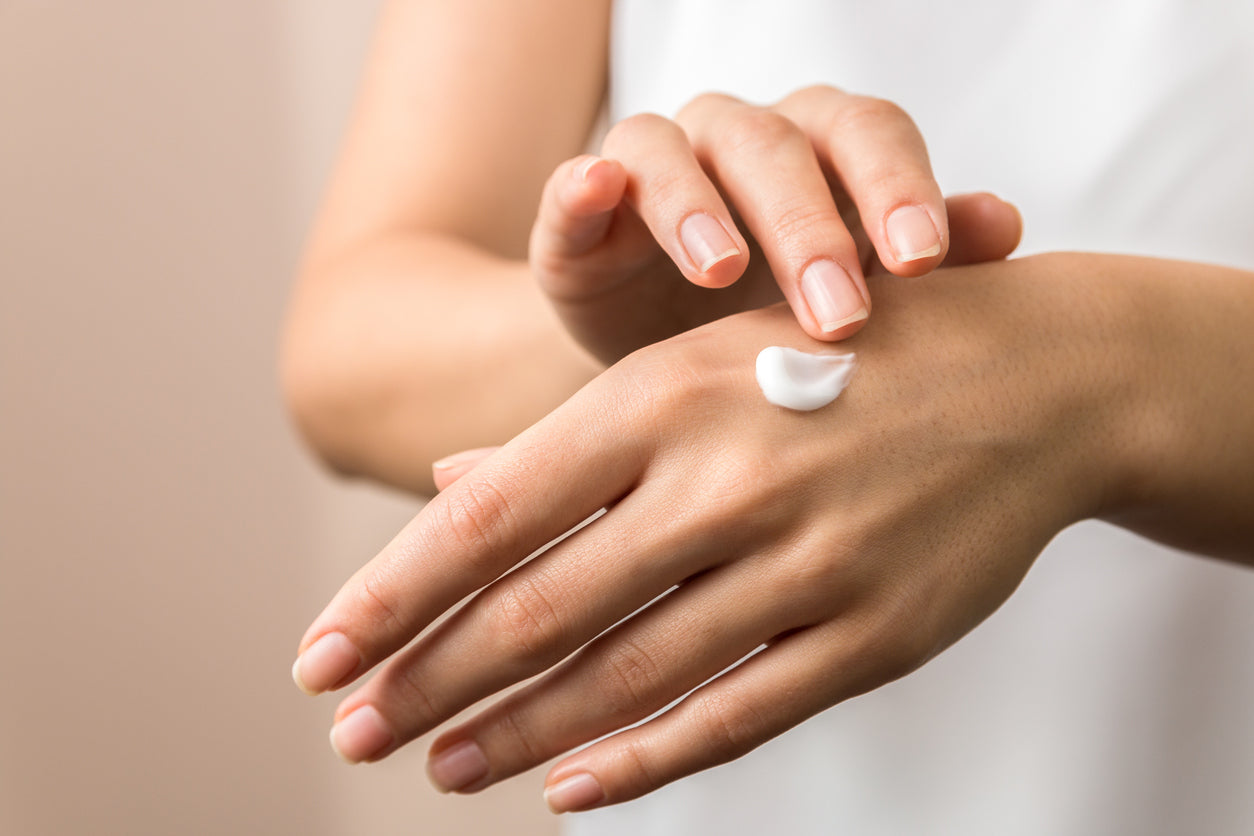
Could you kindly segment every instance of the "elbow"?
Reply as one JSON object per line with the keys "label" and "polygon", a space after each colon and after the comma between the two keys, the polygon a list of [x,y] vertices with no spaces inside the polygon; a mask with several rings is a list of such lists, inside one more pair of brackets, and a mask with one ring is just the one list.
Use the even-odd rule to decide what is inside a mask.
{"label": "elbow", "polygon": [[372,341],[354,326],[354,317],[343,317],[344,301],[326,295],[316,299],[297,294],[282,335],[278,367],[279,384],[285,409],[303,442],[325,469],[337,477],[366,479],[423,496],[435,493],[429,464],[435,456],[423,442],[428,434],[414,431],[422,425],[420,376],[408,375],[400,387],[394,366],[365,349]]}
{"label": "elbow", "polygon": [[282,336],[278,368],[279,387],[286,412],[298,435],[322,466],[338,477],[351,477],[363,475],[351,445],[352,402],[354,398],[337,380],[338,375],[324,362],[327,352],[321,349],[325,342],[316,323],[294,311],[289,317]]}

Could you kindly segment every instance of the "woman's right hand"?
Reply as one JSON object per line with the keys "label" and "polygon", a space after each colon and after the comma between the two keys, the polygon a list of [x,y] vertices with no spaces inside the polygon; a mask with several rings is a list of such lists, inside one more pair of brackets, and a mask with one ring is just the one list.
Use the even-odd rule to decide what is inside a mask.
{"label": "woman's right hand", "polygon": [[[909,116],[889,102],[819,86],[803,89],[766,108],[720,94],[699,95],[672,120],[652,114],[635,115],[612,127],[598,156],[579,156],[560,165],[548,181],[531,237],[530,262],[535,276],[574,337],[599,360],[610,364],[636,349],[724,316],[786,299],[803,330],[816,339],[834,342],[859,331],[872,304],[863,277],[875,262],[899,276],[919,276],[942,264],[951,246],[951,218],[930,168],[923,139]],[[966,225],[954,245],[965,250],[963,262],[1003,258],[1018,244],[1019,218],[1013,207],[987,194],[951,199]]]}

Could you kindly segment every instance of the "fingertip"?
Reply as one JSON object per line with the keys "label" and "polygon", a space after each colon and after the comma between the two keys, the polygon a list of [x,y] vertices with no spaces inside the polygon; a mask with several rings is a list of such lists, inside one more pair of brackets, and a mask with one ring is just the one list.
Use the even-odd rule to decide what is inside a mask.
{"label": "fingertip", "polygon": [[737,231],[729,227],[729,223],[703,211],[697,211],[687,215],[680,224],[678,232],[679,242],[688,260],[688,265],[678,265],[692,283],[709,288],[721,288],[733,284],[743,273],[748,261],[746,246]]}
{"label": "fingertip", "polygon": [[587,182],[593,169],[603,166],[608,161],[603,158],[593,155],[587,155],[575,159],[572,169],[572,175],[578,182]]}
{"label": "fingertip", "polygon": [[1006,258],[1017,248],[1022,238],[1023,218],[1017,206],[991,193],[979,192],[952,196],[946,200],[952,243],[946,258],[946,265],[967,264]]}
{"label": "fingertip", "polygon": [[291,674],[293,681],[302,692],[312,696],[340,687],[361,667],[361,655],[350,639],[341,632],[334,631],[325,634],[299,654],[292,667]]}
{"label": "fingertip", "polygon": [[484,447],[463,451],[440,459],[432,463],[431,468],[433,480],[438,491],[442,491],[470,471],[496,451],[500,447]]}
{"label": "fingertip", "polygon": [[864,279],[855,275],[832,259],[820,259],[811,263],[801,274],[799,285],[800,296],[793,303],[794,311],[804,330],[815,339],[829,342],[844,339],[859,330],[869,315],[870,302]]}
{"label": "fingertip", "polygon": [[593,155],[586,155],[571,159],[556,171],[541,207],[540,218],[547,218],[547,222],[562,227],[585,224],[609,213],[623,200],[626,190],[627,174],[619,162]]}
{"label": "fingertip", "polygon": [[811,337],[824,342],[838,342],[850,338],[863,329],[869,317],[869,313],[865,310],[839,322],[822,324],[817,327],[808,325],[803,326]]}
{"label": "fingertip", "polygon": [[1024,228],[1024,222],[1022,214],[1016,204],[1009,202],[997,196],[993,196],[1001,208],[1001,213],[1007,228],[1006,238],[1007,248],[1005,253],[1006,257],[1015,250],[1021,242]]}
{"label": "fingertip", "polygon": [[552,812],[556,814],[586,810],[599,806],[605,801],[606,795],[602,786],[595,776],[588,772],[577,772],[546,785],[543,793],[545,801]]}
{"label": "fingertip", "polygon": [[748,255],[738,250],[727,254],[709,265],[705,271],[688,277],[690,282],[701,287],[709,289],[719,289],[728,287],[735,283],[745,272],[748,262]]}
{"label": "fingertip", "polygon": [[921,275],[938,266],[945,258],[947,231],[947,219],[943,211],[938,212],[930,207],[918,204],[907,204],[896,207],[887,214],[884,220],[882,240],[888,252],[880,251],[881,261],[890,272],[905,276]]}
{"label": "fingertip", "polygon": [[626,170],[621,163],[611,159],[594,156],[589,156],[580,160],[573,168],[572,176],[575,186],[574,192],[571,196],[573,207],[589,214],[603,212],[613,208],[622,200],[626,192],[627,180]]}

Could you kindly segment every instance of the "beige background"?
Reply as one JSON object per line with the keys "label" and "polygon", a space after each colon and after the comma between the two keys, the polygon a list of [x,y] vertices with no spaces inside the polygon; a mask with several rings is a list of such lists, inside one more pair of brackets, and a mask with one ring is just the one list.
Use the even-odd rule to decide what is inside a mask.
{"label": "beige background", "polygon": [[346,115],[376,4],[325,0],[111,0],[0,0],[0,658],[0,834],[443,833],[550,833],[557,824],[541,805],[539,771],[472,799],[439,796],[425,783],[421,743],[376,766],[348,767],[333,759],[325,739],[334,702],[304,698],[287,673],[300,633],[338,584],[416,509],[414,500],[336,483],[316,470],[293,438],[275,393],[275,334],[302,237]]}

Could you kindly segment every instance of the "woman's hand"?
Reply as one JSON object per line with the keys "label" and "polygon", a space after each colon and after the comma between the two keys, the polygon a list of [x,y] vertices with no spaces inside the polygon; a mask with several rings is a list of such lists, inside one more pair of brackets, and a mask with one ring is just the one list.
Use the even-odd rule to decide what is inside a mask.
{"label": "woman's hand", "polygon": [[[920,276],[943,263],[951,241],[946,205],[931,172],[923,140],[910,118],[893,104],[820,86],[801,90],[771,107],[756,107],[722,94],[706,94],[690,102],[673,121],[650,113],[631,117],[611,129],[598,156],[579,156],[559,166],[548,181],[531,238],[530,259],[533,272],[571,332],[596,358],[610,364],[636,349],[729,314],[787,300],[805,333],[826,342],[846,338],[862,327],[872,303],[863,278],[872,259],[899,276]],[[984,194],[980,213],[994,219],[992,226],[962,228],[963,244],[1004,258],[1017,244],[1018,217],[1010,206]],[[1002,229],[1012,225],[1017,229],[1007,249]]]}
{"label": "woman's hand", "polygon": [[[754,383],[754,355],[771,343],[821,351],[781,306],[734,316],[639,351],[615,366],[438,495],[380,554],[350,579],[306,633],[293,674],[310,693],[341,687],[386,660],[379,674],[340,704],[331,740],[349,761],[376,760],[483,698],[537,673],[544,676],[444,734],[432,747],[431,779],[444,790],[475,791],[605,735],[617,733],[557,763],[547,779],[549,805],[562,812],[632,799],[685,775],[735,758],[823,709],[910,672],[971,629],[1009,596],[1046,542],[1061,528],[1114,502],[1127,469],[1120,455],[1141,437],[1124,331],[1109,300],[1123,284],[1094,285],[1061,257],[1042,257],[879,282],[877,322],[848,343],[860,360],[850,387],[832,404],[808,414],[768,405]],[[607,514],[529,562],[525,558],[602,507]],[[470,601],[407,648],[437,617],[474,592]],[[692,691],[680,703],[639,727],[622,730]]]}

